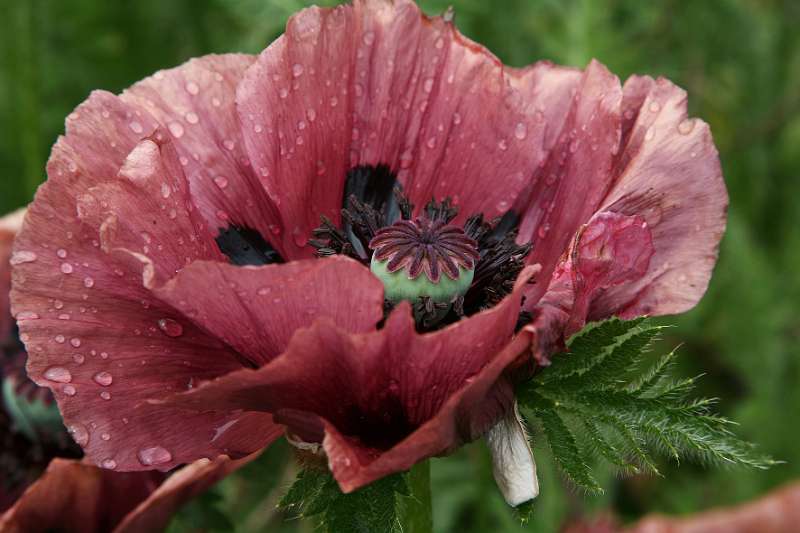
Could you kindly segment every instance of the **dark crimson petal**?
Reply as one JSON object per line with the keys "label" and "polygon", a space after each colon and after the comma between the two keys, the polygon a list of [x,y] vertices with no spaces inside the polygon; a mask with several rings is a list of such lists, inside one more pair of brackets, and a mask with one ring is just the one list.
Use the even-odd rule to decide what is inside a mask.
{"label": "dark crimson petal", "polygon": [[114,473],[78,461],[55,458],[38,480],[32,484],[10,509],[0,517],[0,531],[7,533],[43,533],[49,531],[101,533],[110,531],[135,507],[153,493],[163,477],[157,473],[146,472],[138,473]]}
{"label": "dark crimson petal", "polygon": [[11,331],[12,322],[10,312],[8,295],[11,287],[11,267],[12,247],[15,236],[21,227],[25,211],[23,208],[0,218],[0,347],[4,343],[9,336]]}
{"label": "dark crimson petal", "polygon": [[260,172],[288,230],[282,235],[283,247],[294,255],[314,253],[305,245],[322,214],[338,223],[346,172],[355,166],[387,164],[393,169],[419,212],[430,199],[450,196],[461,209],[457,223],[476,211],[492,218],[507,211],[544,156],[544,145],[550,126],[545,120],[546,105],[562,96],[548,97],[556,87],[561,88],[572,74],[548,64],[536,69],[505,69],[496,57],[458,32],[452,23],[441,17],[427,18],[412,1],[357,0],[352,4],[331,9],[309,8],[291,18],[284,35],[267,48],[245,75],[237,94],[246,146],[254,167]]}
{"label": "dark crimson petal", "polygon": [[257,452],[239,460],[234,461],[225,456],[221,456],[212,461],[208,459],[201,459],[180,469],[171,476],[133,510],[127,514],[122,522],[114,528],[114,533],[134,533],[160,531],[168,526],[176,511],[184,504],[202,493],[220,480],[258,457],[261,452]]}
{"label": "dark crimson petal", "polygon": [[416,334],[408,303],[403,303],[393,312],[383,329],[365,334],[354,334],[337,327],[327,318],[295,333],[285,353],[258,370],[244,369],[156,403],[201,410],[210,406],[227,409],[261,410],[272,413],[296,434],[314,434],[313,428],[325,429],[324,445],[332,469],[343,489],[349,491],[390,473],[406,469],[423,458],[447,452],[464,441],[476,438],[497,421],[513,400],[511,385],[499,376],[528,347],[529,339],[526,333],[512,339],[524,286],[537,267],[530,267],[521,274],[514,291],[497,306],[430,334]]}
{"label": "dark crimson petal", "polygon": [[239,267],[215,262],[197,262],[182,270],[168,283],[155,291],[160,299],[182,310],[197,326],[214,335],[258,366],[262,366],[285,350],[294,331],[307,326],[320,317],[329,317],[338,326],[355,333],[370,331],[383,317],[383,285],[362,264],[343,256],[297,261],[286,264],[255,267]]}
{"label": "dark crimson petal", "polygon": [[235,90],[245,71],[255,61],[255,56],[240,54],[210,55],[194,59],[176,68],[161,71],[127,89],[119,98],[132,108],[142,110],[155,119],[173,139],[192,189],[193,200],[208,225],[215,230],[232,224],[255,229],[275,246],[281,241],[274,236],[282,231],[275,208],[259,179],[263,179],[251,165],[245,151],[241,127],[235,109]]}
{"label": "dark crimson petal", "polygon": [[623,149],[617,157],[614,184],[599,209],[645,217],[652,235],[655,252],[646,276],[636,281],[610,289],[596,304],[596,314],[607,316],[614,313],[624,317],[681,313],[693,307],[705,293],[718,253],[718,246],[725,229],[728,197],[722,175],[718,156],[708,125],[699,119],[688,117],[686,92],[664,79],[654,80],[648,77],[633,77],[626,82],[624,89],[624,127]]}
{"label": "dark crimson petal", "polygon": [[[259,415],[263,423],[234,443],[231,436],[213,437],[242,414],[221,412],[193,413],[164,408],[156,412],[131,412],[136,404],[243,367],[239,355],[198,327],[171,306],[158,300],[148,288],[194,260],[221,258],[188,195],[188,188],[176,155],[165,138],[141,141],[121,164],[122,169],[109,174],[117,154],[94,144],[86,123],[75,117],[68,120],[68,134],[55,145],[48,167],[49,179],[39,190],[14,245],[12,307],[29,355],[27,370],[34,381],[53,390],[68,428],[93,462],[120,470],[153,468],[166,469],[203,457],[227,453],[246,454],[258,449],[280,432],[267,415]],[[102,122],[112,139],[115,130],[130,129],[116,99],[99,94],[79,108],[78,114],[103,116],[105,101],[115,113]]]}

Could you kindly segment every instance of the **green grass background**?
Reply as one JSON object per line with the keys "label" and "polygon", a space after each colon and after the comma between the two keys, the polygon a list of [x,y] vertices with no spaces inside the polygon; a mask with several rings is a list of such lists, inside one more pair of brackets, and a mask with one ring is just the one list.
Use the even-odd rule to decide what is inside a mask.
{"label": "green grass background", "polygon": [[[703,372],[702,393],[720,397],[720,411],[740,422],[740,433],[786,463],[768,471],[708,470],[689,464],[665,466],[665,476],[619,479],[607,472],[603,480],[608,492],[601,498],[586,498],[565,485],[550,463],[545,449],[537,449],[543,490],[528,531],[556,531],[567,517],[611,507],[627,521],[649,512],[681,513],[747,500],[800,475],[800,318],[800,207],[800,2],[772,0],[643,1],[639,0],[426,0],[421,3],[428,13],[440,13],[452,2],[461,31],[494,51],[505,63],[520,66],[542,58],[580,67],[596,57],[623,79],[634,72],[666,76],[688,90],[691,113],[709,122],[720,152],[731,201],[728,231],[709,292],[697,310],[666,321],[677,325],[665,342],[669,347],[683,342],[681,371],[691,375]],[[258,52],[280,33],[288,15],[310,3],[298,0],[0,0],[0,213],[25,204],[41,181],[50,146],[63,130],[63,118],[95,88],[118,91],[158,69],[173,66],[203,53],[233,51]],[[172,523],[174,531],[228,529],[241,531],[310,529],[297,521],[284,525],[271,504],[290,478],[284,467],[287,448],[279,444],[266,458],[189,507]],[[475,443],[451,458],[433,461],[436,531],[514,531],[519,528],[495,490],[484,446]]]}

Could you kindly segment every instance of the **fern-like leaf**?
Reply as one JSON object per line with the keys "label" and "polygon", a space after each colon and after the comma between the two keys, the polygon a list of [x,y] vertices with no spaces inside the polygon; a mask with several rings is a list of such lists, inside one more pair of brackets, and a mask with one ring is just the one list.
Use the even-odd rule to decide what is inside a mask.
{"label": "fern-like leaf", "polygon": [[569,342],[569,353],[553,357],[553,364],[518,390],[518,399],[525,415],[540,422],[539,426],[549,443],[560,469],[575,485],[591,493],[602,492],[588,467],[594,458],[601,458],[624,472],[650,471],[658,474],[655,455],[665,456],[673,460],[692,459],[705,463],[766,468],[775,462],[735,436],[731,430],[732,422],[712,413],[714,399],[691,399],[696,378],[673,379],[668,376],[674,365],[675,350],[661,357],[646,368],[641,368],[649,350],[663,328],[648,325],[642,319],[627,321],[613,319],[586,328]]}

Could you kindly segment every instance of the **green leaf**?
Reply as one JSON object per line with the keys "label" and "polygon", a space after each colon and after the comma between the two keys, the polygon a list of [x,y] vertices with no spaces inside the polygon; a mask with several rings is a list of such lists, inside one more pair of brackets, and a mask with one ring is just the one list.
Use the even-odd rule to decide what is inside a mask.
{"label": "green leaf", "polygon": [[606,322],[589,326],[569,342],[569,354],[555,355],[552,365],[535,378],[518,389],[517,397],[524,414],[538,419],[560,469],[575,485],[592,493],[603,492],[594,478],[589,465],[596,459],[602,459],[623,472],[636,472],[640,468],[657,473],[655,456],[665,456],[673,460],[690,459],[708,464],[735,465],[762,468],[775,464],[773,460],[757,452],[754,446],[739,439],[731,430],[732,422],[712,413],[713,399],[691,397],[696,378],[670,379],[669,372],[673,367],[675,350],[641,369],[654,341],[663,328],[649,325],[641,319],[627,322],[613,319]]}
{"label": "green leaf", "polygon": [[301,471],[279,504],[292,518],[313,518],[321,530],[333,533],[354,533],[380,531],[395,533],[425,533],[431,530],[428,463],[422,463],[407,473],[388,476],[349,494],[342,493],[333,477],[327,470],[307,468]]}

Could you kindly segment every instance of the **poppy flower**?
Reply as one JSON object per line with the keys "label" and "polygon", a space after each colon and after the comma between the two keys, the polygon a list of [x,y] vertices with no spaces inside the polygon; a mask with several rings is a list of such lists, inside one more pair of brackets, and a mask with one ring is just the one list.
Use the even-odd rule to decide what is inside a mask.
{"label": "poppy flower", "polygon": [[7,299],[10,278],[9,259],[14,238],[22,222],[24,211],[20,211],[0,218],[0,291],[7,305],[0,310],[0,318],[5,326],[0,337],[0,382],[2,386],[2,399],[0,403],[0,531],[8,532],[69,531],[114,531],[118,533],[158,530],[166,526],[174,513],[184,502],[200,493],[224,476],[254,459],[257,454],[233,462],[223,455],[213,461],[199,460],[177,471],[169,477],[159,472],[139,472],[123,473],[106,470],[80,461],[80,448],[69,438],[49,390],[30,382],[24,374],[24,355],[8,314]]}
{"label": "poppy flower", "polygon": [[262,448],[282,433],[299,446],[320,450],[342,489],[350,491],[485,434],[493,453],[496,477],[509,503],[524,501],[538,493],[533,460],[515,410],[513,381],[541,363],[587,320],[683,312],[694,305],[706,289],[724,228],[727,196],[708,125],[686,116],[686,93],[666,80],[635,76],[623,84],[596,60],[582,70],[540,62],[521,69],[510,68],[454,28],[452,11],[429,19],[409,0],[355,0],[352,5],[307,9],[290,18],[285,33],[259,55],[210,55],[158,73],[117,95],[97,90],[70,115],[48,163],[48,178],[31,206],[14,251],[13,309],[29,353],[28,370],[33,380],[52,389],[68,427],[91,461],[111,470],[169,469],[202,457],[241,456]]}

